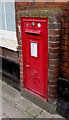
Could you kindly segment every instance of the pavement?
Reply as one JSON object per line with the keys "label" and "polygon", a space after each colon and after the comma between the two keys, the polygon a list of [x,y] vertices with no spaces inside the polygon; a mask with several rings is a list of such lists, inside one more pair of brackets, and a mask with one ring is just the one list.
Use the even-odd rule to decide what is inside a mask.
{"label": "pavement", "polygon": [[59,120],[62,118],[62,120],[63,120],[63,117],[59,115],[56,113],[57,114],[52,114],[46,111],[34,104],[33,103],[22,96],[21,96],[20,92],[15,89],[4,82],[3,83],[0,79],[0,119],[3,118],[7,118],[7,120],[10,118],[52,118],[52,120],[55,118],[60,118]]}

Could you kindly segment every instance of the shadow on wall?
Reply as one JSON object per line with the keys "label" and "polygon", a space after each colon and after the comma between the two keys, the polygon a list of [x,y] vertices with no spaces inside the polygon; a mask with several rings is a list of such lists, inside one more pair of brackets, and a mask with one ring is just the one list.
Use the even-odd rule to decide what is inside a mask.
{"label": "shadow on wall", "polygon": [[65,117],[69,120],[69,81],[59,80],[58,83],[58,90],[57,88],[58,92],[58,99],[57,108],[57,112],[64,117]]}
{"label": "shadow on wall", "polygon": [[15,63],[4,58],[2,58],[2,77],[3,81],[4,81],[15,88],[20,91],[20,70],[19,65]]}

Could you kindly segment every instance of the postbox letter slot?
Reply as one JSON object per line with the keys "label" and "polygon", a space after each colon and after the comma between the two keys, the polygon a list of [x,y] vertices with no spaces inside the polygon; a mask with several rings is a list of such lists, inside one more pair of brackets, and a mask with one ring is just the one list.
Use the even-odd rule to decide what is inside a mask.
{"label": "postbox letter slot", "polygon": [[25,32],[30,35],[35,35],[37,36],[42,32],[38,30],[33,30],[29,29],[28,31],[28,28]]}

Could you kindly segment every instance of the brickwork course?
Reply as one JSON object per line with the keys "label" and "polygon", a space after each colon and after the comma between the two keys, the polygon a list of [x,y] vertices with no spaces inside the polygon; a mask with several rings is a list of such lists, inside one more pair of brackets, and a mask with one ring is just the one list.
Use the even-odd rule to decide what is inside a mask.
{"label": "brickwork course", "polygon": [[62,27],[62,31],[61,35],[62,33],[61,44],[61,51],[60,56],[61,60],[60,63],[61,61],[60,66],[62,77],[66,79],[67,80],[69,80],[69,1],[68,3],[65,7],[64,13],[63,16]]}

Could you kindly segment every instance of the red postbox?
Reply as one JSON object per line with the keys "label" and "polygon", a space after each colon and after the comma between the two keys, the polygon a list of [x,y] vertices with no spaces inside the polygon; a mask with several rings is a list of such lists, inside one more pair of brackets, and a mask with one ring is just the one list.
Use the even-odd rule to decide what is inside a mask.
{"label": "red postbox", "polygon": [[22,50],[23,62],[23,66],[24,82],[24,89],[25,87],[27,91],[28,90],[34,94],[35,94],[44,98],[47,100],[48,86],[47,88],[48,84],[48,19],[46,18],[30,17],[22,17],[21,20],[21,25],[22,41]]}

